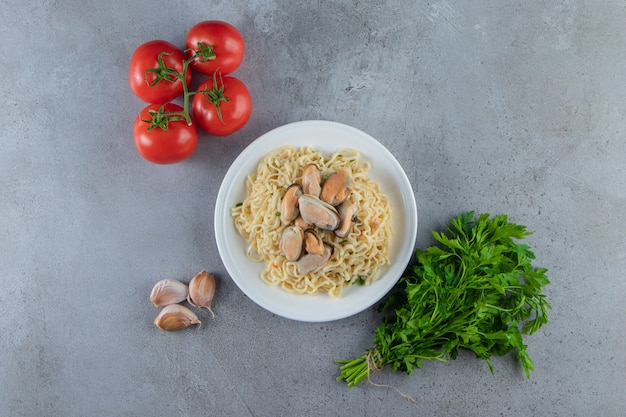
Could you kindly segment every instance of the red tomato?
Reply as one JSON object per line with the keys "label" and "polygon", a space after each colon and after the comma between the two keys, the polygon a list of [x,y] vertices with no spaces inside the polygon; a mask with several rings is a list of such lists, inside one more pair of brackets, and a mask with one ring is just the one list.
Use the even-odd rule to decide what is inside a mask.
{"label": "red tomato", "polygon": [[199,86],[197,91],[210,89],[210,93],[196,93],[193,98],[192,109],[195,121],[200,127],[211,135],[220,136],[226,136],[240,129],[246,124],[250,117],[252,109],[252,102],[250,94],[245,84],[235,77],[218,75],[217,77],[210,77]]}
{"label": "red tomato", "polygon": [[241,63],[243,59],[245,46],[243,37],[236,27],[226,22],[218,21],[203,21],[193,26],[188,33],[186,39],[186,53],[188,58],[197,53],[204,50],[209,57],[202,63],[203,58],[199,57],[191,63],[193,69],[207,75],[213,75],[217,70],[223,74],[228,74],[234,71]]}
{"label": "red tomato", "polygon": [[163,106],[163,111],[168,112],[182,112],[183,108],[177,104],[171,103],[167,103],[163,105],[157,104],[152,104],[144,108],[136,118],[133,131],[135,144],[138,151],[146,160],[158,164],[170,164],[179,162],[189,157],[194,151],[197,145],[198,137],[198,133],[195,124],[190,125],[184,120],[171,120],[165,124],[167,128],[166,129],[156,126],[151,129],[152,124],[148,121],[153,120],[150,110],[157,111]]}
{"label": "red tomato", "polygon": [[[131,89],[137,97],[148,103],[156,103],[161,104],[170,101],[183,93],[183,85],[180,79],[164,70],[158,74],[146,71],[159,68],[159,56],[163,51],[162,59],[166,67],[182,75],[183,69],[184,53],[171,43],[160,40],[153,40],[140,45],[134,52],[131,58],[128,76]],[[187,69],[186,80],[188,86],[192,76],[192,71]],[[154,85],[151,85],[159,76],[163,78]]]}

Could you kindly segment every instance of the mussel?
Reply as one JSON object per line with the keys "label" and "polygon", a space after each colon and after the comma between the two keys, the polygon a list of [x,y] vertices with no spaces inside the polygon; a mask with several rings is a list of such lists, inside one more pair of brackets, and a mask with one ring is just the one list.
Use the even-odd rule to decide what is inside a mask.
{"label": "mussel", "polygon": [[309,163],[304,167],[302,177],[302,190],[304,194],[309,194],[318,197],[320,196],[322,179],[321,173],[319,167],[314,163]]}
{"label": "mussel", "polygon": [[306,223],[316,226],[321,229],[332,231],[336,229],[340,225],[341,219],[339,214],[333,206],[312,195],[306,194],[302,194],[298,199],[298,207],[301,216]]}
{"label": "mussel", "polygon": [[308,229],[304,231],[304,247],[306,252],[311,254],[322,255],[324,251],[324,243],[320,235],[313,229]]}
{"label": "mussel", "polygon": [[300,227],[296,226],[289,226],[283,231],[280,248],[282,253],[285,257],[287,261],[295,261],[299,259],[302,253],[303,243],[304,239],[304,235],[303,231]]}
{"label": "mussel", "polygon": [[337,206],[347,200],[354,187],[354,182],[349,172],[343,168],[330,174],[324,182],[322,186],[320,197],[321,200],[333,206]]}
{"label": "mussel", "polygon": [[297,184],[292,184],[294,185],[289,186],[282,197],[280,215],[281,222],[284,224],[288,224],[297,218],[299,214],[298,201],[299,198],[302,194],[302,190],[301,186]]}
{"label": "mussel", "polygon": [[353,223],[357,221],[356,214],[358,210],[358,206],[350,201],[346,201],[337,208],[341,218],[341,222],[339,227],[335,230],[335,234],[339,237],[343,238],[347,236],[350,232]]}
{"label": "mussel", "polygon": [[306,274],[314,272],[320,269],[328,263],[332,254],[333,250],[332,246],[325,244],[323,254],[319,255],[313,254],[307,254],[301,257],[297,262],[298,269],[301,274]]}

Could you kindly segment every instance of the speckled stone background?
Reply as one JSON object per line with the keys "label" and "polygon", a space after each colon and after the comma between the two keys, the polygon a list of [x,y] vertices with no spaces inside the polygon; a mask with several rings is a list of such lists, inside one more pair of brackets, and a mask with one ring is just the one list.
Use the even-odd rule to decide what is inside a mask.
{"label": "speckled stone background", "polygon": [[[623,416],[625,399],[626,287],[626,8],[623,0],[499,1],[348,0],[297,2],[283,0],[156,2],[40,1],[0,0],[1,127],[0,182],[0,416],[31,416]],[[506,215],[535,232],[528,240],[553,283],[545,289],[553,308],[548,325],[525,341],[537,368],[527,380],[511,355],[494,359],[495,375],[491,375],[485,363],[466,353],[447,363],[428,363],[410,377],[387,369],[372,376],[375,383],[391,385],[418,400],[414,405],[392,389],[365,383],[351,390],[335,379],[339,372],[334,360],[356,357],[369,347],[380,318],[374,307],[352,317],[329,323],[300,323],[272,315],[250,301],[231,280],[219,258],[213,232],[214,201],[222,178],[236,156],[256,137],[285,123],[313,119],[333,120],[356,127],[375,137],[395,155],[412,182],[419,212],[418,248],[431,245],[430,231],[440,229],[450,218],[468,210]],[[191,159],[173,166],[154,166],[137,155],[132,140],[132,121],[143,105],[128,89],[127,70],[130,56],[139,43],[162,38],[183,47],[185,34],[194,23],[209,19],[227,20],[240,29],[247,43],[245,60],[235,74],[249,86],[256,107],[246,128],[226,139],[204,136]],[[188,279],[203,267],[217,275],[216,319],[203,315],[204,326],[175,333],[160,332],[152,323],[156,310],[147,299],[153,283],[162,278]]]}

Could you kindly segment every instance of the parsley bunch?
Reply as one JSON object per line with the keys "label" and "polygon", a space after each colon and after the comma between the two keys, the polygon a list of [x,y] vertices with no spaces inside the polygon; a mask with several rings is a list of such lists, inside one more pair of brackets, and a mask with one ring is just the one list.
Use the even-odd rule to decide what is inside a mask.
{"label": "parsley bunch", "polygon": [[340,366],[341,374],[337,379],[346,381],[349,387],[356,386],[373,372],[389,365],[395,371],[403,371],[410,375],[415,367],[422,368],[424,360],[446,361],[450,358],[455,359],[459,349],[468,349],[486,361],[492,374],[494,369],[490,361],[491,355],[502,356],[514,350],[528,378],[534,365],[526,350],[522,334],[532,334],[548,321],[546,310],[551,307],[540,290],[549,283],[545,268],[533,268],[531,261],[536,257],[527,245],[514,242],[531,234],[524,227],[507,221],[507,216],[502,215],[491,218],[489,214],[482,214],[475,217],[472,211],[451,220],[445,233],[432,232],[439,245],[416,251],[416,261],[412,266],[413,274],[401,278],[392,292],[378,310],[393,312],[382,319],[382,323],[375,331],[373,346],[357,359],[336,361]]}

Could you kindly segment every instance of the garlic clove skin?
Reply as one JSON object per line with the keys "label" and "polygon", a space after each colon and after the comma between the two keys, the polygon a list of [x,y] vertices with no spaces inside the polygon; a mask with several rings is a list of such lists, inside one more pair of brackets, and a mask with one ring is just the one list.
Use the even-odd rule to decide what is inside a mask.
{"label": "garlic clove skin", "polygon": [[215,277],[204,270],[194,276],[189,283],[189,291],[188,302],[195,306],[208,309],[214,318],[215,315],[211,308],[212,301],[215,293],[216,285]]}
{"label": "garlic clove skin", "polygon": [[150,295],[150,300],[155,306],[160,307],[178,303],[184,301],[188,296],[188,286],[180,281],[173,279],[163,279],[155,284]]}
{"label": "garlic clove skin", "polygon": [[197,316],[187,307],[177,304],[172,304],[164,307],[155,319],[154,324],[162,330],[170,331],[183,329],[192,325],[201,323]]}

